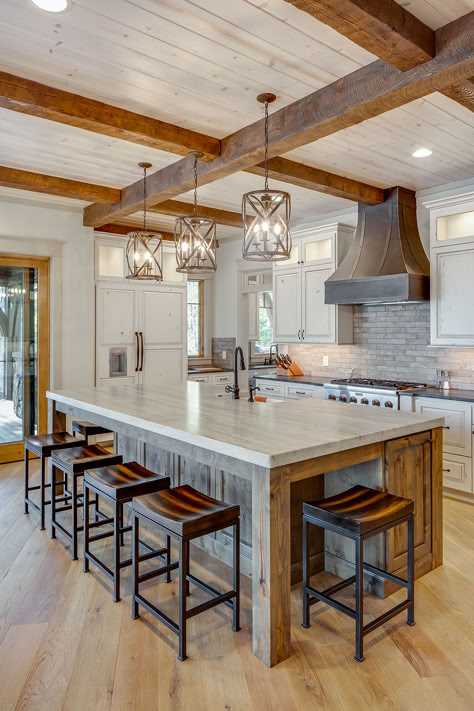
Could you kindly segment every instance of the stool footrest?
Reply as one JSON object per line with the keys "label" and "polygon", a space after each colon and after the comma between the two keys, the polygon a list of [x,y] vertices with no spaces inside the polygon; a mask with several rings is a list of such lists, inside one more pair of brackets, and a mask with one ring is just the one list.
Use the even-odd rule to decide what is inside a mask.
{"label": "stool footrest", "polygon": [[151,613],[155,616],[162,622],[172,631],[177,634],[179,634],[179,626],[170,618],[166,614],[162,612],[152,604],[146,600],[139,594],[135,594],[135,600],[144,607],[147,611]]}
{"label": "stool footrest", "polygon": [[381,569],[371,565],[364,562],[363,565],[364,571],[370,572],[379,576],[385,579],[400,585],[406,588],[408,587],[409,583],[408,581],[401,578]]}
{"label": "stool footrest", "polygon": [[403,611],[407,609],[413,604],[411,600],[407,600],[392,608],[369,623],[363,627],[363,635],[367,634],[386,622]]}
{"label": "stool footrest", "polygon": [[236,592],[232,590],[225,593],[214,596],[211,599],[185,611],[185,615],[186,619],[189,619],[200,613],[208,610],[220,604],[225,603],[236,597]]}
{"label": "stool footrest", "polygon": [[356,611],[350,608],[346,605],[338,601],[337,601],[323,593],[318,591],[313,588],[308,586],[309,587],[305,587],[305,592],[315,598],[319,601],[325,602],[327,604],[348,615],[354,619],[356,618]]}
{"label": "stool footrest", "polygon": [[[190,574],[185,577],[191,583],[192,583],[205,592],[215,597],[219,596],[221,594],[216,590],[199,579]],[[229,601],[223,603],[232,609],[234,605]]]}
{"label": "stool footrest", "polygon": [[98,559],[93,553],[87,552],[85,554],[85,558],[91,561],[105,574],[111,579],[114,580],[114,574],[112,570]]}
{"label": "stool footrest", "polygon": [[168,565],[166,565],[161,568],[153,570],[139,576],[138,577],[138,583],[141,583],[151,579],[159,576],[167,572],[171,572],[179,567],[179,562],[175,562]]}

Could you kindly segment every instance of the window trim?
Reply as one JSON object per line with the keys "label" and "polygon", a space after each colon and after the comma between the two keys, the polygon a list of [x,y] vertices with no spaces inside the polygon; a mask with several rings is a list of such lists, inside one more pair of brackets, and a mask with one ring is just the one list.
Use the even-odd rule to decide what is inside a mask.
{"label": "window trim", "polygon": [[[199,286],[199,337],[199,355],[191,355],[187,354],[188,359],[200,359],[204,358],[205,349],[204,336],[205,329],[204,328],[204,280],[196,278],[188,278],[186,286],[186,293],[188,296],[188,284],[192,282],[197,282]],[[189,301],[187,297],[186,302],[186,319],[187,317]]]}

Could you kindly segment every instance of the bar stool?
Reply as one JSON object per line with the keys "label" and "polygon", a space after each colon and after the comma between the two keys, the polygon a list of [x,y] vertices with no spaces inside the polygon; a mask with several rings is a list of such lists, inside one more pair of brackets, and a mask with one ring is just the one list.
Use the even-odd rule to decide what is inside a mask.
{"label": "bar stool", "polygon": [[105,434],[114,434],[106,428],[96,425],[93,423],[83,420],[72,420],[72,430],[73,434],[79,434],[88,441],[90,437]]}
{"label": "bar stool", "polygon": [[[174,488],[133,499],[132,568],[132,619],[138,619],[140,605],[162,622],[179,637],[179,651],[178,658],[181,662],[186,659],[186,625],[188,619],[217,605],[224,604],[233,610],[233,631],[240,630],[240,506],[230,505],[209,497],[188,485],[184,485]],[[206,535],[233,526],[233,589],[225,593],[221,593],[189,573],[189,542],[198,537]],[[162,532],[177,539],[179,546],[179,561],[141,575],[139,573],[139,520],[156,525]],[[170,571],[179,567],[179,616],[177,624],[140,594],[139,588],[141,583]],[[186,608],[186,597],[189,592],[189,582],[211,595],[211,599],[188,610]]]}
{"label": "bar stool", "polygon": [[[83,484],[85,513],[84,526],[84,572],[89,572],[89,566],[90,560],[113,581],[113,600],[117,603],[120,599],[120,570],[132,564],[132,558],[120,561],[120,545],[123,534],[132,530],[132,526],[123,527],[123,506],[131,501],[133,497],[153,493],[170,487],[170,477],[159,476],[133,461],[126,464],[121,464],[85,471]],[[89,492],[108,500],[113,506],[113,517],[90,524],[89,519]],[[110,536],[114,537],[114,566],[112,570],[91,553],[89,549],[90,543]],[[166,548],[156,550],[142,542],[148,553],[143,554],[138,558],[142,561],[155,557],[163,557],[165,564],[170,565],[170,537],[166,536]],[[90,528],[103,526],[113,522],[113,529],[90,537]],[[168,583],[171,576],[167,573]]]}
{"label": "bar stool", "polygon": [[[67,432],[56,432],[49,434],[32,436],[25,439],[24,448],[24,507],[25,514],[28,514],[30,505],[40,513],[40,529],[44,531],[45,525],[45,507],[52,502],[45,500],[45,489],[51,487],[51,483],[46,483],[46,476],[45,463],[47,458],[50,457],[53,450],[59,450],[86,445],[86,440],[80,440]],[[41,476],[39,485],[29,486],[29,457],[28,452],[31,452],[40,458],[40,466]],[[29,492],[40,489],[40,506],[29,497]],[[66,485],[66,491],[64,496],[59,501],[67,501],[71,496],[67,490]],[[67,485],[66,478],[65,480],[56,484]]]}
{"label": "bar stool", "polygon": [[[77,560],[77,553],[78,533],[84,529],[78,526],[77,517],[77,509],[84,506],[84,502],[80,500],[80,496],[77,491],[78,478],[83,475],[85,470],[122,463],[122,456],[112,454],[99,445],[86,445],[63,450],[54,450],[51,455],[52,469],[51,523],[51,538],[56,538],[57,529],[72,543],[72,559]],[[72,504],[67,504],[60,508],[56,508],[56,469],[61,470],[65,477],[70,474],[72,483]],[[57,513],[72,510],[72,532],[68,531],[64,526],[57,521]],[[105,514],[96,512],[103,519]]]}
{"label": "bar stool", "polygon": [[[310,628],[309,609],[310,605],[322,601],[353,618],[356,623],[356,651],[355,660],[363,662],[363,637],[402,611],[407,610],[407,625],[414,626],[414,538],[413,533],[414,501],[358,485],[346,491],[329,498],[303,504],[303,628]],[[322,591],[318,591],[309,586],[309,548],[307,544],[308,527],[311,523],[349,538],[355,541],[355,560],[356,574]],[[365,540],[404,522],[408,522],[408,570],[407,581],[363,561],[363,545]],[[407,600],[397,605],[364,626],[363,621],[363,571],[370,572],[392,582],[399,584],[407,589]],[[330,596],[355,582],[356,591],[356,610],[334,599]]]}

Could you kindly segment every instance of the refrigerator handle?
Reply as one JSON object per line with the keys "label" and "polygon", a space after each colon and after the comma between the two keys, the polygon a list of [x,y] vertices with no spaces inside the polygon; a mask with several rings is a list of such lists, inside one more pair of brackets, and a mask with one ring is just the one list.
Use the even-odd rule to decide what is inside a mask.
{"label": "refrigerator handle", "polygon": [[143,332],[140,332],[141,346],[141,359],[140,372],[144,371],[143,370],[144,358],[144,345]]}
{"label": "refrigerator handle", "polygon": [[139,372],[140,351],[139,346],[139,333],[135,331],[136,341],[136,365],[135,372]]}

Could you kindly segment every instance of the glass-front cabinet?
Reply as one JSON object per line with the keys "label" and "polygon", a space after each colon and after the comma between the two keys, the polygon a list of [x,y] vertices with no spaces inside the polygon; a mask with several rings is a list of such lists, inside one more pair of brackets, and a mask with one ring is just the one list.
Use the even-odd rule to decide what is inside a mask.
{"label": "glass-front cabinet", "polygon": [[[102,235],[96,239],[95,246],[95,280],[122,281],[127,279],[128,271],[128,267],[126,257],[127,237],[112,238]],[[172,285],[185,285],[187,279],[186,274],[176,272],[176,264],[175,247],[173,242],[163,242],[162,257],[163,281],[158,283]]]}

